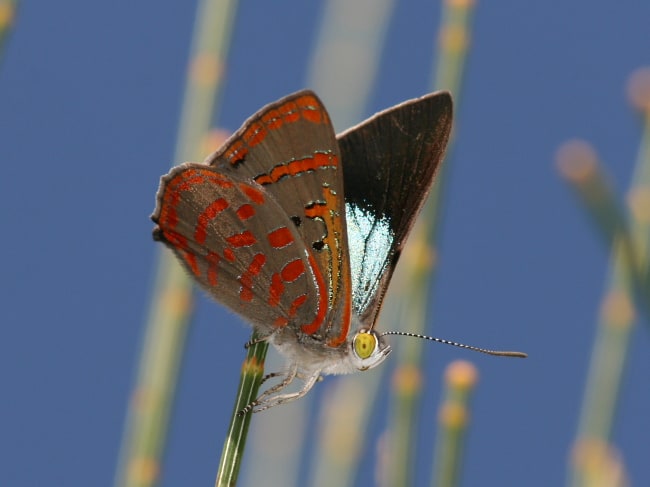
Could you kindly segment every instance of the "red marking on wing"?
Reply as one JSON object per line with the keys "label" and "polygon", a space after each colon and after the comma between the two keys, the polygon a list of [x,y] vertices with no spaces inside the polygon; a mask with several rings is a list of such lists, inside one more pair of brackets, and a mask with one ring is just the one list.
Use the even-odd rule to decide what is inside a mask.
{"label": "red marking on wing", "polygon": [[290,101],[278,107],[278,110],[282,116],[284,123],[292,123],[297,121],[300,119],[300,115],[297,104],[292,101]]}
{"label": "red marking on wing", "polygon": [[185,174],[190,177],[182,178],[175,187],[169,187],[173,191],[169,193],[171,197],[176,197],[180,196],[180,193],[192,189],[195,185],[201,184],[205,182],[205,178],[198,174],[194,175],[194,171],[190,170]]}
{"label": "red marking on wing", "polygon": [[311,323],[302,325],[301,327],[302,331],[310,335],[317,332],[325,319],[328,309],[328,293],[326,288],[324,279],[320,271],[312,254],[309,252],[309,264],[316,280],[316,284],[318,295],[318,307],[316,315],[314,319]]}
{"label": "red marking on wing", "polygon": [[302,119],[314,123],[329,123],[329,119],[318,100],[313,95],[304,95],[294,100],[288,101],[276,108],[270,109],[257,120],[250,123],[239,139],[234,140],[228,148],[224,151],[223,156],[233,165],[240,163],[244,160],[248,152],[249,147],[253,147],[261,143],[268,136],[268,131],[277,130],[285,124],[293,123]]}
{"label": "red marking on wing", "polygon": [[179,220],[177,215],[176,208],[180,201],[183,192],[194,190],[197,185],[208,183],[215,184],[224,188],[230,188],[234,184],[224,176],[207,169],[192,168],[182,170],[174,175],[169,181],[166,181],[165,188],[161,203],[161,209],[159,219],[159,224],[163,231],[172,230],[177,226]]}
{"label": "red marking on wing", "polygon": [[248,150],[244,145],[243,141],[237,138],[231,145],[224,153],[224,157],[233,165],[237,164],[243,160],[247,156]]}
{"label": "red marking on wing", "polygon": [[252,281],[255,276],[259,274],[266,261],[266,257],[262,254],[256,254],[253,259],[247,270],[240,276],[239,280],[241,284],[240,297],[242,301],[248,302],[252,301],[253,296],[252,289]]}
{"label": "red marking on wing", "polygon": [[258,184],[263,185],[271,184],[278,181],[282,177],[288,174],[288,170],[286,166],[282,165],[283,166],[278,166],[272,169],[270,176],[265,174],[255,177],[255,180]]}
{"label": "red marking on wing", "polygon": [[351,296],[349,291],[350,287],[348,286],[343,288],[348,290],[348,294],[344,297],[346,301],[344,309],[344,314],[342,318],[341,330],[338,336],[334,337],[327,342],[328,346],[335,348],[341,345],[346,341],[350,326],[351,322]]}
{"label": "red marking on wing", "polygon": [[163,237],[169,244],[177,249],[180,255],[187,263],[192,273],[196,276],[200,276],[200,271],[195,255],[193,255],[189,249],[187,239],[183,236],[172,230],[163,230]]}
{"label": "red marking on wing", "polygon": [[236,212],[237,215],[239,219],[243,221],[248,219],[255,215],[255,211],[254,207],[248,204],[244,204],[238,208]]}
{"label": "red marking on wing", "polygon": [[274,327],[278,327],[278,328],[286,326],[288,323],[288,319],[284,317],[279,317],[274,320],[273,325]]}
{"label": "red marking on wing", "polygon": [[285,176],[296,176],[302,173],[318,170],[319,168],[334,167],[338,166],[338,158],[330,154],[317,153],[312,157],[292,161],[288,163],[276,166],[267,174],[263,174],[255,177],[255,181],[261,185],[271,184],[276,182]]}
{"label": "red marking on wing", "polygon": [[211,286],[216,287],[218,283],[217,280],[217,267],[220,257],[217,253],[210,251],[209,250],[206,259],[209,265],[208,267],[207,274],[208,281]]}
{"label": "red marking on wing", "polygon": [[304,262],[300,259],[295,259],[284,266],[280,273],[281,277],[286,282],[292,282],[299,278],[305,271]]}
{"label": "red marking on wing", "polygon": [[295,299],[292,303],[289,310],[289,316],[292,317],[296,314],[299,307],[303,305],[306,301],[308,296],[303,294]]}
{"label": "red marking on wing", "polygon": [[302,109],[302,116],[308,121],[315,123],[323,123],[326,119],[325,112],[320,108],[321,106],[318,102],[312,95],[306,95],[301,97],[296,100],[296,104]]}
{"label": "red marking on wing", "polygon": [[284,123],[281,115],[279,111],[275,109],[273,109],[268,112],[264,114],[261,120],[266,125],[268,129],[273,130],[280,128]]}
{"label": "red marking on wing", "polygon": [[183,256],[186,261],[192,272],[195,276],[200,276],[200,269],[199,269],[196,257],[193,253],[185,252],[184,251]]}
{"label": "red marking on wing", "polygon": [[274,307],[278,305],[281,297],[285,289],[284,283],[279,273],[273,273],[270,288],[270,294],[268,302],[269,305]]}
{"label": "red marking on wing", "polygon": [[293,243],[294,239],[290,231],[287,227],[282,227],[273,231],[268,234],[268,239],[271,245],[275,248],[279,249],[287,246]]}
{"label": "red marking on wing", "polygon": [[245,131],[242,136],[243,140],[251,147],[253,147],[257,145],[263,141],[267,134],[265,127],[261,123],[253,122]]}
{"label": "red marking on wing", "polygon": [[305,208],[305,216],[313,219],[318,217],[323,218],[326,214],[328,209],[326,203],[315,203]]}
{"label": "red marking on wing", "polygon": [[240,183],[240,188],[245,195],[253,202],[260,205],[264,203],[265,199],[264,198],[264,194],[260,191],[244,183]]}
{"label": "red marking on wing", "polygon": [[161,213],[160,221],[161,225],[165,226],[171,229],[176,227],[178,223],[178,217],[176,209],[173,207],[164,207],[163,205],[163,209]]}
{"label": "red marking on wing", "polygon": [[226,188],[232,187],[233,183],[224,176],[209,169],[197,168],[193,168],[191,169],[187,169],[177,174],[168,184],[169,189],[178,192],[190,190],[195,186],[207,182]]}
{"label": "red marking on wing", "polygon": [[236,258],[233,251],[230,248],[226,247],[223,252],[224,258],[230,262],[234,262],[236,259]]}
{"label": "red marking on wing", "polygon": [[254,245],[257,241],[254,235],[249,231],[247,230],[241,233],[232,235],[226,238],[226,241],[234,247],[245,247],[249,246]]}
{"label": "red marking on wing", "polygon": [[187,250],[188,246],[187,239],[183,236],[172,230],[167,230],[162,232],[166,241],[175,247],[183,250]]}
{"label": "red marking on wing", "polygon": [[200,215],[199,214],[198,223],[195,232],[194,238],[197,243],[202,244],[205,242],[207,235],[207,227],[211,220],[224,210],[230,206],[224,198],[219,198],[208,205]]}

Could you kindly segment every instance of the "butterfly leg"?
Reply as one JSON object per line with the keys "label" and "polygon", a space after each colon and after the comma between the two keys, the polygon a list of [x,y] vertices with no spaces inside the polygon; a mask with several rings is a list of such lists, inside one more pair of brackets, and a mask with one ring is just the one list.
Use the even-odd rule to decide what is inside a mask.
{"label": "butterfly leg", "polygon": [[244,348],[247,350],[252,346],[253,346],[259,343],[266,341],[268,337],[262,337],[264,338],[260,338],[252,339],[248,341],[244,344]]}
{"label": "butterfly leg", "polygon": [[263,401],[254,401],[258,404],[253,404],[252,411],[254,413],[263,411],[272,407],[299,399],[308,393],[317,381],[321,379],[320,373],[315,373],[307,378],[301,390],[292,393],[273,395],[275,396],[268,397]]}
{"label": "butterfly leg", "polygon": [[[295,378],[297,374],[297,365],[292,365],[289,371],[285,375],[282,381],[265,391],[256,399],[250,403],[237,413],[240,417],[251,411],[255,412],[258,406],[267,402],[277,393],[289,385]],[[262,379],[262,382],[273,377],[281,375],[280,373],[270,373]]]}
{"label": "butterfly leg", "polygon": [[262,337],[258,337],[254,339],[252,339],[248,341],[244,344],[244,348],[247,349],[256,344],[268,341],[270,337],[274,335],[276,332],[275,330],[274,332],[268,335]]}
{"label": "butterfly leg", "polygon": [[281,372],[275,372],[267,374],[261,379],[260,386],[264,384],[267,381],[273,378],[283,375]]}

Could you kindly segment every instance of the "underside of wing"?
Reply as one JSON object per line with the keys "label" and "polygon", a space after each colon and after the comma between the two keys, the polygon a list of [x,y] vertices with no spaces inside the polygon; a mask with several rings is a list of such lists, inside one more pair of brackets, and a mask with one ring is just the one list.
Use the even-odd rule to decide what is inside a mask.
{"label": "underside of wing", "polygon": [[379,113],[359,125],[348,130],[338,136],[339,146],[343,160],[348,238],[351,255],[353,308],[365,326],[373,326],[395,265],[411,228],[431,188],[436,171],[443,157],[451,129],[452,115],[452,100],[448,92],[437,92],[418,99],[413,99]]}
{"label": "underside of wing", "polygon": [[339,150],[329,115],[318,97],[312,91],[301,91],[288,96],[263,108],[247,120],[244,124],[226,143],[223,147],[205,161],[222,174],[259,185],[272,197],[293,225],[323,279],[320,291],[328,297],[328,318],[321,329],[306,328],[306,333],[319,335],[332,346],[340,346],[347,337],[350,319],[350,276],[347,237],[344,214],[345,208]]}
{"label": "underside of wing", "polygon": [[292,223],[269,195],[259,186],[226,176],[203,164],[187,163],[175,168],[162,179],[157,198],[157,206],[152,218],[157,225],[154,230],[154,238],[163,242],[172,249],[187,270],[210,295],[253,324],[263,333],[269,334],[291,322],[302,327],[323,319],[328,301],[318,288],[318,269],[310,261],[309,255]]}

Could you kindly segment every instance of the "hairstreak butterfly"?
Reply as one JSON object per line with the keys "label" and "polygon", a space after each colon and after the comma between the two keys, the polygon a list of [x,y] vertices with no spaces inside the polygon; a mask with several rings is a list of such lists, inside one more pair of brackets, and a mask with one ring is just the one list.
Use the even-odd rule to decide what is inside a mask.
{"label": "hairstreak butterfly", "polygon": [[[161,181],[154,213],[154,238],[170,247],[190,274],[211,296],[245,319],[288,360],[281,382],[263,394],[246,409],[258,411],[304,396],[322,375],[348,373],[370,369],[384,361],[391,349],[384,336],[390,334],[416,336],[496,355],[525,356],[517,352],[490,351],[439,339],[401,332],[378,333],[374,328],[385,291],[413,223],[431,187],[450,134],[452,118],[452,98],[447,92],[438,92],[397,105],[336,136],[325,107],[312,91],[300,91],[258,110],[219,150],[202,163],[184,163],[172,169]],[[299,391],[288,393],[281,391],[297,377],[305,383]]]}

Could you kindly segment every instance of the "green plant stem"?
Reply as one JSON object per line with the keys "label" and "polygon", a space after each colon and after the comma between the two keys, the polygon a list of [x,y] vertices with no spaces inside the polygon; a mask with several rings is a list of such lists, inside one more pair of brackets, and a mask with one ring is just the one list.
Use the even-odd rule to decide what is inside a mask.
{"label": "green plant stem", "polygon": [[[650,200],[650,109],[646,109],[644,120],[645,124],[634,176],[629,194],[630,216],[624,215],[622,211],[613,210],[617,200],[611,191],[603,191],[603,179],[599,172],[588,165],[589,171],[569,171],[569,176],[577,174],[582,177],[570,177],[582,202],[599,225],[602,233],[613,242],[609,277],[605,296],[601,309],[597,331],[572,459],[568,485],[575,487],[586,487],[602,480],[605,476],[615,474],[621,469],[620,462],[613,458],[609,446],[632,333],[636,319],[635,304],[650,317],[650,295],[646,280],[650,246],[650,214],[648,209]],[[613,214],[620,222],[609,222]]]}
{"label": "green plant stem", "polygon": [[[158,482],[168,425],[192,309],[192,284],[171,253],[165,250],[160,254],[155,288],[151,303],[132,401],[128,412],[115,479],[115,487],[150,487]],[[198,6],[190,63],[176,148],[175,161],[202,160],[205,156],[202,143],[210,128],[214,103],[221,79],[221,67],[228,45],[235,3],[231,1],[201,0]]]}
{"label": "green plant stem", "polygon": [[[393,279],[393,292],[389,293],[384,308],[401,310],[396,322],[401,324],[402,329],[417,333],[424,333],[430,313],[429,305],[430,293],[435,277],[436,248],[442,210],[442,190],[445,186],[445,176],[453,143],[450,139],[445,160],[438,171],[434,185],[402,256],[401,263]],[[411,485],[418,418],[416,412],[421,397],[420,374],[423,346],[429,346],[418,339],[402,342],[397,350],[397,365],[392,383],[394,396],[391,403],[390,429],[388,463],[384,471],[388,479],[386,486]],[[456,114],[463,71],[469,45],[470,27],[473,8],[472,2],[444,1],[438,40],[433,90],[450,90],[453,94]]]}
{"label": "green plant stem", "polygon": [[[563,174],[570,183],[573,190],[604,239],[608,248],[616,247],[617,257],[622,267],[620,271],[625,271],[632,285],[630,291],[639,306],[650,316],[650,288],[646,281],[647,261],[644,257],[647,253],[647,226],[629,219],[619,200],[610,186],[597,160],[581,160],[581,154],[575,154],[575,160],[569,155],[561,156],[560,164]],[[637,182],[633,186],[632,191],[641,184]],[[642,173],[643,163],[636,172]]]}
{"label": "green plant stem", "polygon": [[[242,415],[238,414],[256,398],[264,371],[264,363],[268,347],[267,342],[259,342],[249,348],[246,360],[243,365],[237,397],[234,406],[229,429],[223,448],[218,473],[214,487],[228,487],[236,485],[243,455],[249,426],[253,412]],[[258,338],[254,333],[251,340]]]}
{"label": "green plant stem", "polygon": [[477,372],[475,368],[470,362],[462,361],[457,361],[450,364],[446,371],[446,385],[443,402],[439,412],[438,432],[435,450],[435,462],[436,468],[432,486],[437,487],[452,487],[459,484],[460,470],[463,445],[469,419],[469,402],[477,380]]}

